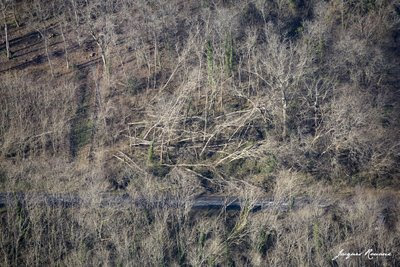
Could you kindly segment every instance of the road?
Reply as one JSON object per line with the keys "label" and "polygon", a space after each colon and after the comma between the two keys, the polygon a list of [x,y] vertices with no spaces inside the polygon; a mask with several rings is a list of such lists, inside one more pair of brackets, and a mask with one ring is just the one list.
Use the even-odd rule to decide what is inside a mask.
{"label": "road", "polygon": [[[2,192],[0,195],[0,207],[10,206],[19,203],[27,205],[35,205],[58,206],[68,208],[73,207],[77,207],[85,205],[95,205],[101,207],[125,207],[134,206],[148,208],[181,208],[188,207],[195,210],[227,209],[228,210],[239,210],[246,205],[246,201],[241,201],[238,197],[226,196],[209,196],[205,195],[190,199],[183,199],[171,197],[160,199],[147,199],[143,197],[132,197],[127,194],[121,194],[103,193],[94,197],[86,196],[81,196],[77,194],[61,194],[39,193],[16,193]],[[256,211],[273,208],[281,210],[285,210],[302,207],[311,203],[311,199],[307,197],[292,198],[287,201],[275,201],[271,198],[254,201],[250,206],[252,211]],[[319,206],[324,207],[329,205],[322,202]]]}

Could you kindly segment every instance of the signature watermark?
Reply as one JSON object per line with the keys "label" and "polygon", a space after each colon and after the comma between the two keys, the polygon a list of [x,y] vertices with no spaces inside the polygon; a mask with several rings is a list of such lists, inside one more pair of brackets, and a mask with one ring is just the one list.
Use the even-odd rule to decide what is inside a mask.
{"label": "signature watermark", "polygon": [[362,252],[344,252],[343,248],[332,260],[335,260],[341,257],[343,257],[346,259],[348,259],[352,257],[365,257],[370,260],[372,260],[379,257],[391,257],[392,255],[392,253],[379,252],[375,252],[371,249],[366,250],[368,251]]}

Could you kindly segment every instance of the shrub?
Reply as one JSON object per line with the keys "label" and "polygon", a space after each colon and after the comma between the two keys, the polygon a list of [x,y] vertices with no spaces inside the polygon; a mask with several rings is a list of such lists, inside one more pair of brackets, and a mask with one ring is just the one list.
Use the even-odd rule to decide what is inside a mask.
{"label": "shrub", "polygon": [[149,171],[150,171],[152,175],[159,177],[164,177],[169,173],[170,169],[170,167],[156,163],[149,167]]}
{"label": "shrub", "polygon": [[130,77],[127,81],[127,87],[126,87],[128,94],[133,96],[136,95],[142,91],[146,86],[146,82],[144,82],[141,80],[135,77]]}
{"label": "shrub", "polygon": [[233,41],[231,35],[232,34],[227,34],[226,38],[225,39],[225,62],[226,74],[229,76],[231,76],[233,71],[234,65],[234,56]]}
{"label": "shrub", "polygon": [[265,229],[262,229],[259,233],[257,246],[256,246],[258,253],[259,253],[263,256],[265,256],[268,251],[268,250],[272,249],[275,245],[277,237],[277,234],[275,230],[274,229],[266,231]]}
{"label": "shrub", "polygon": [[71,144],[74,149],[79,149],[86,145],[90,142],[91,138],[91,136],[94,125],[93,121],[89,120],[85,120],[76,124],[74,128],[72,129],[71,138]]}
{"label": "shrub", "polygon": [[208,81],[210,85],[214,84],[214,62],[213,47],[211,42],[210,39],[207,43],[206,48],[207,61],[207,65]]}
{"label": "shrub", "polygon": [[2,188],[2,185],[6,183],[7,179],[7,174],[5,170],[1,168],[1,165],[0,167],[0,188]]}
{"label": "shrub", "polygon": [[149,166],[150,164],[150,166],[154,164],[155,159],[154,150],[154,141],[152,141],[148,149],[148,155],[147,162]]}

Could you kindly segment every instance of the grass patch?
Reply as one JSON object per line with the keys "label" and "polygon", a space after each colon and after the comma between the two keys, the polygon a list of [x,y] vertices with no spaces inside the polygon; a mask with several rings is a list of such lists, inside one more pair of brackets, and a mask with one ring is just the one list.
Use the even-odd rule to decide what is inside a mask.
{"label": "grass patch", "polygon": [[71,134],[71,148],[74,154],[76,154],[79,149],[80,149],[89,143],[91,139],[91,136],[94,125],[93,121],[89,120],[81,120],[83,121],[79,121],[74,125],[73,126]]}

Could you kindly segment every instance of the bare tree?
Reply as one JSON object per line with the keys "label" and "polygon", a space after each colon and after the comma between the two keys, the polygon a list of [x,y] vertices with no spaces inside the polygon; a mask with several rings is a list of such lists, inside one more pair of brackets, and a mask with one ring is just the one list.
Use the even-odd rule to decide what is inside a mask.
{"label": "bare tree", "polygon": [[67,69],[71,68],[70,67],[69,56],[67,39],[66,38],[66,32],[68,24],[68,17],[67,13],[68,7],[68,3],[66,2],[61,3],[57,5],[57,8],[55,8],[55,13],[54,15],[58,18],[59,22],[59,26],[60,32],[63,42],[64,51],[66,64]]}
{"label": "bare tree", "polygon": [[48,19],[53,15],[52,5],[46,7],[43,2],[39,0],[34,0],[31,6],[24,7],[28,10],[28,13],[32,22],[31,27],[40,34],[40,36],[43,40],[45,52],[52,77],[55,77],[49,49],[49,34],[50,36],[49,30]]}
{"label": "bare tree", "polygon": [[288,112],[289,106],[296,100],[299,95],[301,82],[311,71],[309,67],[312,59],[306,52],[303,47],[296,43],[286,40],[281,41],[281,37],[271,29],[270,25],[265,28],[265,33],[268,39],[268,42],[265,48],[260,50],[260,54],[257,55],[260,64],[255,66],[250,72],[256,74],[256,76],[264,82],[267,87],[265,89],[268,96],[267,103],[272,111],[276,105],[276,101],[280,102],[280,113],[274,112],[281,123],[281,135],[284,140],[288,137],[288,124],[289,116]]}
{"label": "bare tree", "polygon": [[117,37],[115,33],[116,28],[115,19],[114,15],[116,6],[112,3],[94,3],[87,6],[85,17],[84,16],[85,22],[85,29],[95,43],[98,48],[101,58],[103,65],[103,70],[106,74],[106,77],[109,78],[112,64],[112,57],[113,47],[116,45]]}
{"label": "bare tree", "polygon": [[7,20],[7,10],[9,6],[9,1],[5,0],[1,0],[0,5],[0,7],[2,14],[4,29],[5,39],[6,53],[7,59],[10,59],[11,57],[10,47],[9,42],[9,38]]}

